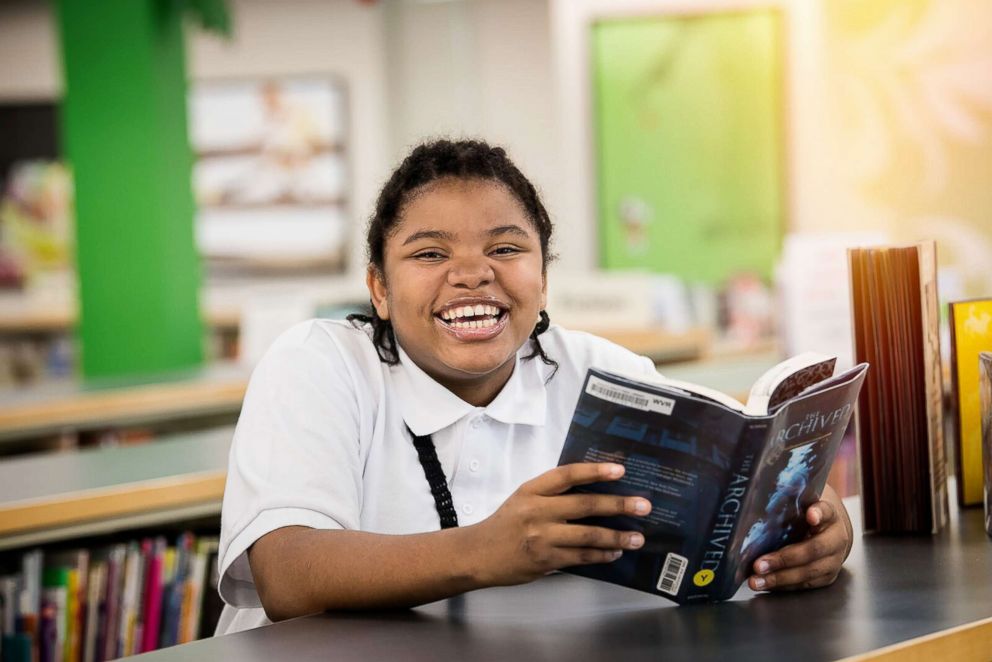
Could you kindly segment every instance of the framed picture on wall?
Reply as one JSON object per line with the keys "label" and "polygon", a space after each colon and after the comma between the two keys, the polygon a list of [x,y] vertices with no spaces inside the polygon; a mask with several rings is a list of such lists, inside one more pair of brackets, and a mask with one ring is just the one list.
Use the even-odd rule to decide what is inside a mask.
{"label": "framed picture on wall", "polygon": [[196,240],[209,268],[230,268],[258,271],[275,270],[340,272],[345,270],[351,219],[348,214],[350,186],[347,155],[347,91],[344,82],[330,75],[203,81],[192,84],[190,99],[190,131],[194,154],[193,185],[197,205]]}

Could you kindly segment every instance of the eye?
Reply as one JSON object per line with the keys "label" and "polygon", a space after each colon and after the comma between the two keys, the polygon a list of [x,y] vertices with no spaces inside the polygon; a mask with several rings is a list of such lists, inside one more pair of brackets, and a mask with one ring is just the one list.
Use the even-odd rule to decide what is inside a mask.
{"label": "eye", "polygon": [[414,259],[418,259],[430,261],[442,259],[444,258],[444,255],[438,251],[434,250],[424,250],[413,255]]}
{"label": "eye", "polygon": [[510,255],[522,252],[520,249],[514,246],[499,246],[492,251],[493,254],[498,255]]}

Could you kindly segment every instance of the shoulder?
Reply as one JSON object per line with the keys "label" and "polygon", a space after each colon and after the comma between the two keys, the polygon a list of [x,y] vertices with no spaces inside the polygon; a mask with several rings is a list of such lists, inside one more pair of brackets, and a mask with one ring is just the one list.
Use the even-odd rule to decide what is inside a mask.
{"label": "shoulder", "polygon": [[655,369],[653,361],[646,357],[635,353],[611,341],[587,332],[567,329],[553,324],[546,332],[539,337],[542,347],[549,358],[557,362],[560,370],[584,375],[588,368],[594,367],[631,374],[654,373]]}
{"label": "shoulder", "polygon": [[356,326],[344,320],[311,319],[296,324],[280,334],[264,354],[253,374],[253,380],[269,375],[290,373],[301,375],[320,373],[342,375],[346,374],[356,377],[378,373],[379,358],[371,339],[369,330],[363,326]]}

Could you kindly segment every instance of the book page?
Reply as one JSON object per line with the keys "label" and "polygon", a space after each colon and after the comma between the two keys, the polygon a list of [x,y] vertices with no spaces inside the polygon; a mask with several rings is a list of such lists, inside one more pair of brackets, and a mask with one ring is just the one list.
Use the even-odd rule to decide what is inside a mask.
{"label": "book page", "polygon": [[745,413],[752,415],[763,415],[773,412],[775,408],[817,383],[830,377],[833,373],[837,357],[811,352],[807,352],[791,358],[772,367],[756,381],[750,392]]}
{"label": "book page", "polygon": [[660,374],[653,376],[638,375],[632,376],[621,373],[611,372],[613,374],[623,378],[634,384],[647,384],[672,389],[718,403],[735,411],[741,412],[745,411],[745,405],[731,396],[712,388],[692,383],[665,377]]}

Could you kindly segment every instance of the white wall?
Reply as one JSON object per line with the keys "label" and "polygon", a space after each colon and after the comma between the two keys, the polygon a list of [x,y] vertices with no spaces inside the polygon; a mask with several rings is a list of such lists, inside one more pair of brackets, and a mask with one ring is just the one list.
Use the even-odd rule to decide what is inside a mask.
{"label": "white wall", "polygon": [[511,158],[540,191],[561,236],[571,231],[568,220],[558,213],[562,190],[558,177],[559,166],[556,110],[551,65],[550,27],[547,0],[471,0],[431,3],[394,0],[386,3],[387,67],[393,161],[398,161],[415,144],[433,136],[479,137],[506,147]]}

